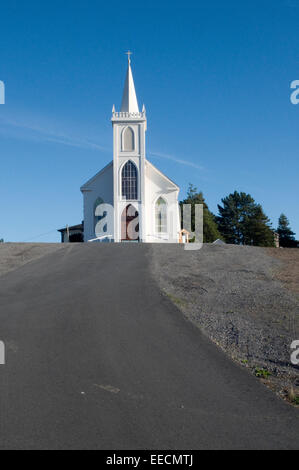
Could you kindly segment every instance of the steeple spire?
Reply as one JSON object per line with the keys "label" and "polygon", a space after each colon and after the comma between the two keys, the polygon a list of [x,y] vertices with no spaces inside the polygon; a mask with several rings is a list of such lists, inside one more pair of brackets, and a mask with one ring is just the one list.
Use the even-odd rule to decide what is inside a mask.
{"label": "steeple spire", "polygon": [[128,64],[132,63],[131,62],[131,58],[132,52],[131,51],[127,51],[126,54],[128,57]]}
{"label": "steeple spire", "polygon": [[133,77],[131,67],[131,57],[130,57],[132,53],[129,50],[126,54],[128,55],[128,66],[123,95],[121,108],[121,112],[134,113],[139,113],[139,109],[136,95]]}

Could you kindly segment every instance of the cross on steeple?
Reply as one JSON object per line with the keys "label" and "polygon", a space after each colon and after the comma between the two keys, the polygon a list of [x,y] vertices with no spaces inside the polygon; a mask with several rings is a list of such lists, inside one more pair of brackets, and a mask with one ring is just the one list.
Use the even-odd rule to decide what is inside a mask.
{"label": "cross on steeple", "polygon": [[131,57],[132,53],[131,51],[126,51],[128,52],[124,53],[128,55],[128,62],[130,65],[131,61]]}

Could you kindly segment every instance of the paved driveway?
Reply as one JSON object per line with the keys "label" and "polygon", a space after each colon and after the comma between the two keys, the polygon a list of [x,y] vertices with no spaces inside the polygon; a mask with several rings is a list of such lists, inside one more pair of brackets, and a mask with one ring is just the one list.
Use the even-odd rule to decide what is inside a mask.
{"label": "paved driveway", "polygon": [[7,364],[0,367],[0,448],[50,449],[128,449],[285,448],[299,448],[299,431],[298,412],[280,400],[245,371],[232,362],[213,344],[208,341],[160,292],[148,268],[151,245],[124,245],[75,244],[30,263],[0,278],[0,339],[6,343]]}

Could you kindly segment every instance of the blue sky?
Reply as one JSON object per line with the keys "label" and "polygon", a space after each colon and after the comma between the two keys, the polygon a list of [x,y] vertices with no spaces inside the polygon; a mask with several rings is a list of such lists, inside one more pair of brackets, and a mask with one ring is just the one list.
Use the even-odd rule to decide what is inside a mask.
{"label": "blue sky", "polygon": [[299,78],[299,2],[295,0],[227,2],[190,1],[180,2],[170,1],[150,2],[148,7],[141,7],[141,2],[117,2],[85,1],[13,2],[1,7],[1,48],[0,79],[6,84],[6,104],[0,106],[0,236],[7,241],[60,241],[55,229],[82,221],[82,197],[79,187],[112,159],[111,109],[113,104],[119,109],[126,70],[125,50],[133,50],[132,65],[139,105],[145,104],[148,118],[147,157],[180,186],[183,199],[190,181],[202,191],[210,208],[216,214],[221,198],[236,190],[248,192],[261,204],[275,227],[281,211],[286,213],[293,229],[299,235],[298,196],[299,105],[295,106],[290,103],[290,83]]}

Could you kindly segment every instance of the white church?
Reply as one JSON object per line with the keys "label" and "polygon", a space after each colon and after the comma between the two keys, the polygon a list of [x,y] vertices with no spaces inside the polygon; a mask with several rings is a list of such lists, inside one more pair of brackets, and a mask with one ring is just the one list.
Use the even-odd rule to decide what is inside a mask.
{"label": "white church", "polygon": [[[112,111],[113,143],[113,160],[80,188],[84,199],[84,241],[141,242],[177,243],[179,241],[180,223],[178,199],[179,187],[151,163],[146,157],[146,137],[147,121],[145,107],[140,112],[136,95],[131,66],[130,53],[128,53],[128,66],[120,112],[116,111],[114,105]],[[70,242],[70,235],[76,238],[76,233],[83,231],[79,225],[68,229],[67,237]],[[62,241],[65,241],[66,229],[61,229]]]}

